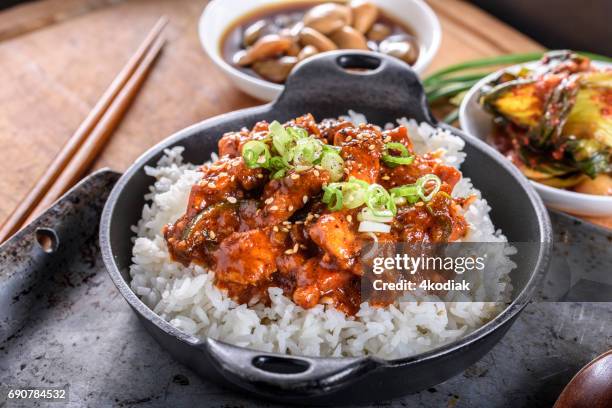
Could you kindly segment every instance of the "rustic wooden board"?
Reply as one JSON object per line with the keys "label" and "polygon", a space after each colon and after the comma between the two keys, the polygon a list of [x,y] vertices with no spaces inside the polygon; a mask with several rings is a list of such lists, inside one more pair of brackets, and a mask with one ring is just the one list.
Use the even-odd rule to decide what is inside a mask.
{"label": "rustic wooden board", "polygon": [[[150,146],[179,129],[210,116],[261,103],[235,89],[229,80],[218,71],[201,49],[197,35],[197,20],[207,1],[197,0],[43,0],[16,7],[0,13],[0,150],[0,220],[4,220],[36,180],[91,108],[161,14],[171,18],[167,33],[169,40],[156,66],[109,144],[96,162],[94,169],[106,166],[121,171]],[[444,33],[442,46],[431,68],[435,69],[464,60],[507,53],[540,50],[540,45],[469,4],[458,0],[428,0],[440,17]]]}

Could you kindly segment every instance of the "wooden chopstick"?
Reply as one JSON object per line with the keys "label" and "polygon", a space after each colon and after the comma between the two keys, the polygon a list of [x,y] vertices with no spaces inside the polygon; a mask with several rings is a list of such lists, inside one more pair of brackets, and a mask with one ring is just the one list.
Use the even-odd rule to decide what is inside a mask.
{"label": "wooden chopstick", "polygon": [[[49,166],[43,175],[7,219],[0,229],[0,243],[4,241],[17,231],[27,222],[36,216],[76,182],[74,174],[76,169],[81,169],[81,174],[94,159],[93,154],[98,153],[118,123],[122,115],[127,109],[137,90],[142,83],[153,61],[163,45],[163,41],[159,41],[160,35],[167,23],[167,18],[161,17],[156,23],[143,42],[129,60],[76,131],[70,138]],[[56,185],[63,173],[77,156],[80,161],[79,165],[74,164],[70,166],[70,177],[62,177],[61,184]],[[77,155],[77,151],[84,145],[89,140],[88,155]],[[104,125],[100,126],[107,111],[109,116],[104,121]],[[91,139],[101,139],[97,143]],[[69,179],[73,184],[67,184]]]}
{"label": "wooden chopstick", "polygon": [[105,113],[98,124],[73,157],[58,178],[32,212],[26,221],[27,224],[52,204],[81,178],[102,149],[126,112],[145,79],[148,72],[164,44],[165,39],[158,38],[133,75]]}

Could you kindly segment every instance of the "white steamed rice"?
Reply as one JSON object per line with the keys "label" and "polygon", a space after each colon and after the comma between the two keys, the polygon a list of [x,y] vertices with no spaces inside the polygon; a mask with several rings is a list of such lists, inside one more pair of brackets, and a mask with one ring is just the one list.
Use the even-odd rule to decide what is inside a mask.
{"label": "white steamed rice", "polygon": [[[446,298],[414,295],[412,301],[385,308],[371,307],[365,302],[354,318],[328,307],[319,305],[311,309],[304,309],[296,305],[277,288],[270,288],[271,305],[239,305],[213,284],[214,273],[196,265],[187,267],[171,261],[161,232],[164,225],[173,222],[184,213],[191,186],[201,178],[194,165],[182,163],[182,147],[176,147],[167,151],[155,168],[147,167],[146,172],[156,180],[146,198],[149,203],[144,206],[141,220],[133,229],[136,234],[130,271],[132,289],[150,308],[174,326],[191,335],[219,339],[236,345],[264,351],[314,356],[358,356],[367,354],[389,359],[404,357],[428,351],[457,339],[478,328],[498,314],[509,299],[511,286],[508,274],[516,265],[507,257],[515,252],[509,244],[506,251],[487,261],[487,265],[495,265],[496,277],[488,274],[486,281],[477,271],[470,272],[470,279],[477,289],[471,302],[459,301],[450,291]],[[403,119],[397,122],[408,127],[416,152],[421,154],[442,149],[444,162],[458,168],[465,158],[463,140],[446,131]],[[477,195],[477,200],[468,207],[465,216],[470,225],[470,233],[464,241],[479,242],[508,242],[501,231],[496,231],[488,215],[490,208],[468,179],[464,177],[454,189],[453,196]],[[366,121],[364,116],[349,112],[354,122]],[[484,302],[483,299],[496,299],[498,302]]]}

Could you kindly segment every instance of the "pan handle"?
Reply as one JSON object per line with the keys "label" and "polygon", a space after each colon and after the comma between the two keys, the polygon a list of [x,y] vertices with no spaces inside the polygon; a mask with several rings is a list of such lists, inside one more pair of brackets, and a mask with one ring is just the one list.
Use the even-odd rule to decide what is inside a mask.
{"label": "pan handle", "polygon": [[353,110],[357,112],[373,112],[379,118],[372,118],[372,114],[368,113],[368,121],[388,123],[389,114],[401,111],[407,116],[421,122],[436,123],[428,107],[425,91],[416,72],[405,63],[395,58],[374,52],[353,50],[343,50],[323,53],[307,59],[295,67],[286,82],[284,91],[274,103],[275,108],[287,108],[291,111],[303,111],[304,101],[316,101],[313,113],[317,118],[325,112]]}
{"label": "pan handle", "polygon": [[321,358],[284,356],[279,354],[267,353],[235,346],[208,338],[204,346],[213,362],[225,379],[242,388],[261,394],[272,396],[298,398],[331,393],[355,381],[383,364],[382,360],[378,360],[370,357],[352,358]]}

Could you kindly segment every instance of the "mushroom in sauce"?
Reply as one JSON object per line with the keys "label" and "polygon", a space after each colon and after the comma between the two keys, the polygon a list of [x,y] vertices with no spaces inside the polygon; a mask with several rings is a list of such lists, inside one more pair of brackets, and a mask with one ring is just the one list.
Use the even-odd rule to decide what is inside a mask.
{"label": "mushroom in sauce", "polygon": [[369,50],[368,46],[367,41],[364,35],[359,31],[352,27],[348,26],[345,26],[340,29],[332,33],[330,37],[333,42],[341,49],[356,49]]}
{"label": "mushroom in sauce", "polygon": [[364,0],[353,0],[350,4],[353,16],[353,27],[358,31],[364,35],[372,26],[378,17],[378,7],[374,4],[368,1]]}
{"label": "mushroom in sauce", "polygon": [[285,81],[292,69],[298,61],[298,58],[294,56],[285,56],[278,59],[271,59],[255,62],[253,65],[253,70],[266,79],[272,82],[281,83]]}
{"label": "mushroom in sauce", "polygon": [[333,2],[318,4],[312,6],[296,4],[291,5],[283,4],[280,9],[260,13],[245,23],[240,23],[227,33],[224,42],[224,56],[242,70],[273,82],[283,83],[296,63],[322,52],[344,49],[370,50],[394,56],[410,64],[414,64],[419,54],[419,49],[416,39],[409,29],[388,16],[375,4],[367,0],[353,0],[343,4]]}
{"label": "mushroom in sauce", "polygon": [[303,21],[305,26],[310,27],[325,35],[333,33],[335,31],[351,24],[352,20],[352,12],[350,8],[336,3],[326,3],[314,7],[305,14]]}
{"label": "mushroom in sauce", "polygon": [[271,26],[267,24],[266,20],[259,20],[246,28],[244,32],[243,43],[247,47],[251,46],[261,37],[265,34],[271,33]]}
{"label": "mushroom in sauce", "polygon": [[381,42],[378,50],[383,53],[400,59],[411,65],[415,63],[419,54],[418,46],[414,38],[409,35],[395,35],[388,38]]}
{"label": "mushroom in sauce", "polygon": [[383,41],[385,38],[389,37],[392,33],[391,28],[387,25],[383,23],[375,23],[370,29],[367,33],[367,38],[372,41],[379,42]]}
{"label": "mushroom in sauce", "polygon": [[246,51],[238,60],[238,64],[245,66],[253,64],[254,62],[263,60],[280,55],[290,49],[292,42],[290,38],[281,36],[276,34],[271,34],[263,37],[256,41],[254,45],[246,50]]}
{"label": "mushroom in sauce", "polygon": [[315,55],[319,53],[319,49],[316,47],[312,45],[306,45],[300,52],[298,55],[298,60],[300,61]]}
{"label": "mushroom in sauce", "polygon": [[333,41],[319,32],[309,27],[306,27],[300,31],[300,40],[305,46],[310,45],[314,46],[322,52],[335,50],[338,48]]}

